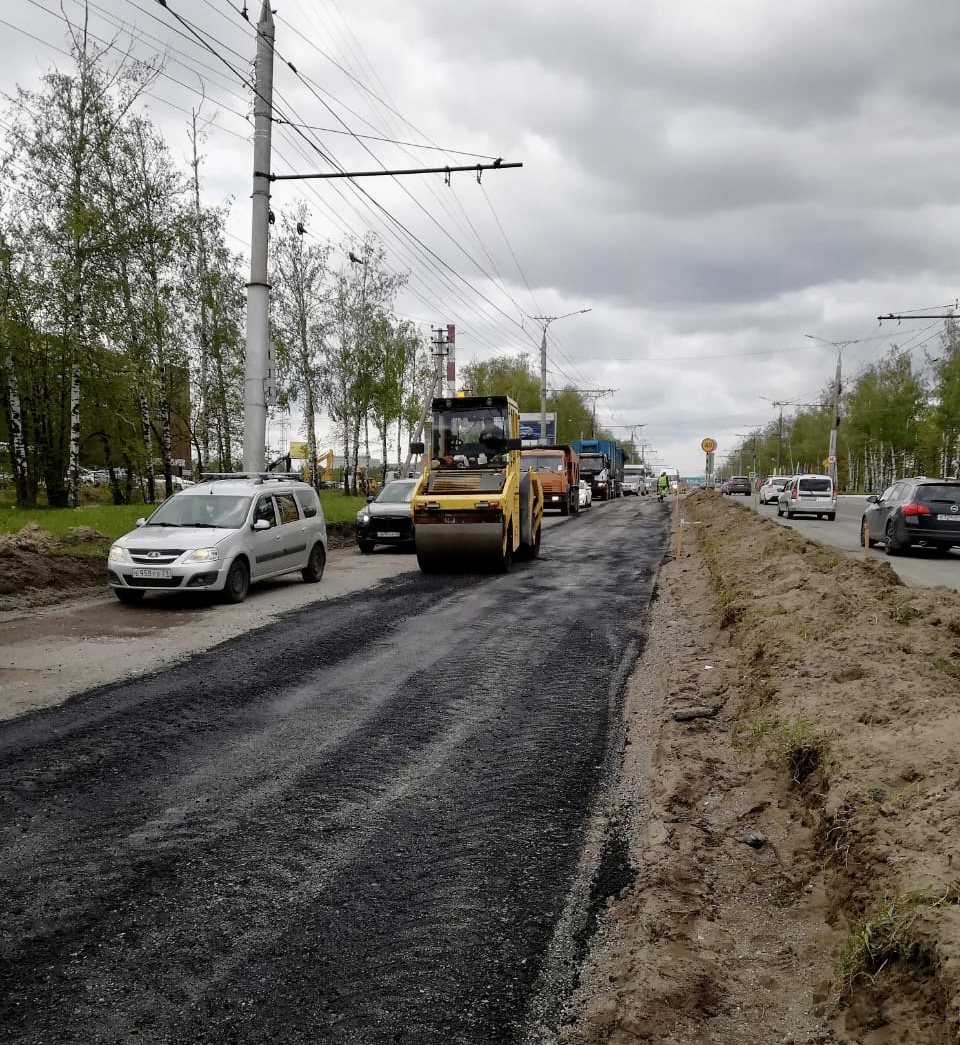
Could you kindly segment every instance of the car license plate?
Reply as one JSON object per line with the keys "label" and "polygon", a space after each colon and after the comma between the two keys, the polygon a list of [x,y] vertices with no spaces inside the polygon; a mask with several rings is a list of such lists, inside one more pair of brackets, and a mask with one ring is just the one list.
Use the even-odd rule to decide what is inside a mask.
{"label": "car license plate", "polygon": [[943,514],[938,514],[936,517],[937,521],[948,522],[960,522],[960,516],[955,514],[951,515]]}
{"label": "car license plate", "polygon": [[132,577],[142,579],[171,579],[171,571],[168,569],[156,568],[140,568],[132,570]]}
{"label": "car license plate", "polygon": [[397,531],[383,531],[378,535],[386,538],[399,538],[401,534]]}

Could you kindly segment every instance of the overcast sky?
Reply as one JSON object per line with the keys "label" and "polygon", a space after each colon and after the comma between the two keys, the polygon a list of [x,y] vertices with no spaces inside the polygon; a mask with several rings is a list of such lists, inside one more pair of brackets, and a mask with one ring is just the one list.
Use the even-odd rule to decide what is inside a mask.
{"label": "overcast sky", "polygon": [[[526,352],[539,371],[542,317],[592,309],[548,326],[548,385],[595,391],[598,422],[646,443],[653,461],[692,475],[703,471],[702,438],[716,438],[720,457],[745,433],[777,415],[773,402],[812,403],[832,379],[841,340],[845,373],[854,373],[896,343],[911,348],[919,364],[936,348],[939,323],[877,324],[877,315],[955,303],[960,285],[960,137],[955,116],[960,90],[960,3],[949,0],[601,0],[276,0],[275,112],[287,122],[274,128],[274,173],[370,169],[471,164],[501,157],[522,169],[454,174],[448,187],[441,175],[275,184],[275,211],[302,196],[315,214],[309,234],[338,243],[372,229],[382,238],[392,268],[412,274],[396,309],[423,327],[456,323],[460,362]],[[165,72],[144,100],[176,156],[186,162],[188,112],[206,95],[205,195],[211,204],[232,200],[231,244],[243,253],[249,244],[252,137],[250,91],[240,82],[254,54],[260,1],[230,0],[90,0],[90,32],[145,54],[166,53]],[[36,87],[52,65],[70,69],[60,0],[7,0],[0,11],[5,53],[0,88]],[[68,17],[82,19],[81,0],[62,0]]]}

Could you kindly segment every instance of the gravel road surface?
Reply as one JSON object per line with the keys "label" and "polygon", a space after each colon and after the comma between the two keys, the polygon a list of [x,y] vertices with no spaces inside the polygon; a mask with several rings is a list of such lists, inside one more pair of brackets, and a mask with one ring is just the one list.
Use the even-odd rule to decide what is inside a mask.
{"label": "gravel road surface", "polygon": [[642,619],[663,553],[669,515],[653,502],[628,500],[603,505],[548,531],[540,559],[503,577],[395,575],[371,589],[294,609],[256,630],[152,674],[87,691],[66,703],[0,724],[0,1040],[12,1043],[365,1043],[505,1043],[544,1036],[573,978],[593,905],[625,883],[615,836],[593,860],[583,856],[619,746],[619,709],[625,680],[643,642]]}

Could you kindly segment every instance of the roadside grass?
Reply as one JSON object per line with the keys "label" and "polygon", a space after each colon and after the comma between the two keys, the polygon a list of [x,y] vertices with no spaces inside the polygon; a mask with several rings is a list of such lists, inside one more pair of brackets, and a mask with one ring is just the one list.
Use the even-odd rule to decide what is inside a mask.
{"label": "roadside grass", "polygon": [[[81,505],[77,508],[51,508],[44,505],[29,509],[20,509],[13,505],[8,497],[0,497],[0,535],[18,533],[31,522],[53,538],[52,553],[79,555],[102,554],[105,544],[132,530],[138,518],[149,516],[156,506],[143,504],[117,505],[99,502]],[[319,495],[327,524],[352,522],[357,512],[366,502],[365,496],[347,496],[338,490],[322,490]],[[76,542],[70,540],[70,531],[81,526],[90,528],[103,535],[104,542]]]}
{"label": "roadside grass", "polygon": [[858,980],[865,978],[871,980],[890,962],[898,960],[937,966],[938,962],[913,930],[918,918],[939,908],[956,905],[959,897],[954,886],[939,894],[927,889],[910,891],[900,895],[879,897],[853,925],[846,945],[837,963],[835,986],[837,1004],[852,997]]}
{"label": "roadside grass", "polygon": [[761,713],[753,719],[746,730],[735,728],[732,741],[734,749],[741,752],[760,751],[775,762],[785,764],[792,780],[796,785],[801,785],[825,763],[828,747],[827,737],[815,724],[802,716],[780,719]]}

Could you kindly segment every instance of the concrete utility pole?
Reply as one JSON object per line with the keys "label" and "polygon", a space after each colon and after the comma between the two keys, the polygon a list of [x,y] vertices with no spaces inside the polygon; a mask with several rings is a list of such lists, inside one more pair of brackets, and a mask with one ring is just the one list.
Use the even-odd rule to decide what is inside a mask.
{"label": "concrete utility pole", "polygon": [[275,28],[269,0],[263,0],[258,29],[254,113],[254,164],[250,279],[247,285],[247,320],[245,361],[243,463],[245,471],[258,472],[265,470],[265,453],[267,402],[274,397],[270,380],[268,251],[268,233],[270,213],[270,188],[273,70]]}
{"label": "concrete utility pole", "polygon": [[834,388],[833,421],[830,432],[828,448],[828,472],[833,482],[834,488],[838,486],[837,446],[840,421],[841,376],[842,354],[843,349],[850,345],[859,343],[862,339],[841,341],[832,341],[810,334],[803,334],[807,338],[830,345],[837,349],[837,359]]}
{"label": "concrete utility pole", "polygon": [[538,441],[540,445],[546,444],[546,428],[547,366],[547,328],[552,322],[575,315],[582,314],[592,311],[592,308],[586,308],[558,316],[537,316],[532,318],[543,323],[541,347],[541,378],[540,401],[540,435]]}
{"label": "concrete utility pole", "polygon": [[[426,422],[431,413],[432,400],[448,378],[449,372],[447,368],[448,348],[455,336],[455,327],[452,323],[445,326],[432,329],[436,337],[432,342],[436,350],[434,354],[435,360],[434,376],[425,396],[419,421],[410,443],[421,442]],[[401,478],[406,478],[410,470],[412,459],[412,453],[409,449],[403,465]],[[456,391],[454,387],[451,397]]]}
{"label": "concrete utility pole", "polygon": [[778,433],[777,452],[775,470],[774,474],[779,475],[780,471],[783,430],[783,407],[790,404],[785,401],[777,401],[771,400],[767,397],[759,397],[771,403],[772,406],[779,409],[778,420]]}

